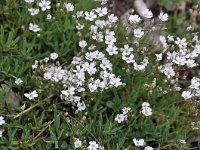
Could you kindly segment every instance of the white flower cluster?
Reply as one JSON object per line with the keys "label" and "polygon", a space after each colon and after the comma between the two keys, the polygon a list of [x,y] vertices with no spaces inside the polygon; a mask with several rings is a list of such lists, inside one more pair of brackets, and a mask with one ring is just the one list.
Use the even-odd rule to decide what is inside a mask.
{"label": "white flower cluster", "polygon": [[[57,59],[58,55],[59,54],[53,53],[49,56],[53,61],[53,66],[52,64],[48,64],[49,62],[49,58],[44,59],[40,61],[36,61],[33,68],[36,72],[38,68],[41,72],[44,72],[44,79],[49,80],[56,83],[57,82],[61,82],[63,86],[64,89],[61,90],[61,99],[63,99],[76,105],[78,109],[76,110],[81,111],[86,109],[86,107],[85,102],[81,101],[81,97],[77,95],[79,95],[83,92],[87,90],[88,90],[93,93],[94,92],[103,91],[113,87],[117,87],[122,85],[121,79],[114,74],[113,74],[112,70],[112,66],[111,62],[107,59],[103,53],[98,51],[99,50],[95,50],[90,52],[85,53],[85,56],[79,57],[74,57],[70,69],[63,69],[59,64],[57,60],[54,65],[54,60]],[[32,92],[33,93],[28,94],[26,93],[25,95],[27,98],[32,99],[36,98],[38,95]],[[96,78],[97,74],[99,74],[99,78]]]}
{"label": "white flower cluster", "polygon": [[[31,16],[35,16],[40,14],[40,10],[44,12],[48,10],[51,10],[51,4],[52,6],[51,1],[47,0],[41,0],[38,2],[34,0],[25,0],[25,2],[29,4],[36,3],[37,8],[28,8],[28,12],[29,12]],[[33,23],[29,23],[29,30],[33,32],[37,33],[41,31],[41,29],[38,24]],[[63,8],[65,8],[67,12],[75,11],[74,10],[74,5],[71,3],[67,3],[66,1],[63,5]],[[49,13],[46,14],[46,19],[48,20],[52,20],[53,16]],[[59,7],[60,7],[60,3],[57,3],[56,6]],[[62,10],[63,10],[63,9],[59,9]]]}
{"label": "white flower cluster", "polygon": [[118,121],[116,122],[121,123],[127,120],[128,116],[131,111],[131,108],[129,107],[125,107],[122,109],[123,113],[121,114],[117,114],[116,118],[115,116],[115,121]]}
{"label": "white flower cluster", "polygon": [[[71,104],[72,108],[76,108],[76,113],[85,110],[89,105],[89,100],[85,101],[83,97],[87,94],[94,94],[102,92],[108,89],[118,87],[123,85],[120,76],[114,73],[112,60],[115,56],[117,59],[121,59],[128,64],[128,67],[136,71],[145,71],[150,59],[149,54],[153,54],[156,58],[157,64],[156,69],[165,75],[168,81],[169,81],[180,90],[178,83],[178,77],[180,69],[193,68],[198,66],[197,59],[200,53],[200,43],[197,36],[189,42],[184,38],[177,37],[177,38],[170,35],[159,37],[159,42],[161,45],[159,52],[149,52],[147,48],[140,45],[140,41],[156,28],[144,23],[144,25],[139,24],[144,21],[153,18],[153,13],[148,9],[143,11],[141,16],[134,14],[128,17],[129,22],[126,33],[124,33],[124,40],[122,44],[118,36],[118,27],[117,29],[118,18],[113,14],[109,14],[107,8],[103,6],[91,10],[75,12],[75,6],[71,3],[66,2],[62,7],[60,3],[56,4],[57,8],[73,14],[72,17],[76,24],[77,33],[79,41],[75,41],[79,47],[78,49],[79,53],[75,56],[70,64],[66,65],[65,62],[62,66],[58,59],[58,53],[51,53],[50,56],[41,60],[36,60],[32,67],[36,76],[42,76],[42,81],[50,83],[51,87],[57,87],[56,91],[60,98],[66,102]],[[189,99],[195,96],[200,97],[200,79],[195,76],[192,80],[188,90],[182,92],[182,97],[185,99]],[[28,12],[33,16],[39,15],[40,11],[51,10],[51,2],[47,0],[42,0],[37,4],[38,8],[29,8]],[[116,122],[121,123],[127,120],[128,116],[131,111],[131,107],[124,107],[122,110],[123,114],[117,114],[115,118]],[[146,116],[152,115],[152,110],[148,102],[143,102],[141,113]],[[31,92],[23,95],[30,100],[33,100],[38,97],[38,92],[35,89]],[[41,31],[41,28],[36,23],[29,23],[29,30],[36,33]],[[87,150],[94,150],[101,149],[101,146],[94,141],[90,141]],[[145,143],[143,139],[132,139],[136,147],[145,146]],[[161,12],[158,17],[163,22],[168,20],[168,14]],[[82,148],[82,141],[77,138],[74,141],[75,148]],[[51,14],[48,12],[46,19],[51,21],[52,17]],[[102,5],[106,4],[108,0],[95,0],[101,2]],[[19,78],[14,82],[17,84],[23,83]],[[146,146],[144,150],[153,150],[151,146]],[[29,4],[34,3],[34,0],[24,0]],[[152,88],[156,86],[156,79],[150,86]],[[147,49],[144,51],[140,49]]]}
{"label": "white flower cluster", "polygon": [[[162,39],[161,42],[165,48],[165,51],[168,51],[166,54],[167,56],[166,64],[162,65],[159,66],[159,70],[166,75],[168,79],[169,79],[175,76],[176,74],[176,70],[175,70],[177,66],[185,66],[189,68],[197,67],[198,65],[195,61],[196,58],[199,57],[200,51],[200,45],[197,43],[192,50],[189,48],[187,48],[187,42],[185,38],[181,39],[178,37],[175,41],[174,39],[172,36],[168,36],[168,41],[173,45],[171,46],[167,46],[167,43],[165,37],[160,38]],[[161,52],[160,54],[156,54],[157,60],[160,61],[162,60],[163,55]],[[170,52],[171,48],[174,48],[172,47],[176,47],[180,50]],[[173,42],[174,40],[174,43],[172,43]],[[168,50],[169,48],[169,51]]]}
{"label": "white flower cluster", "polygon": [[[94,141],[90,141],[88,146],[87,149],[88,150],[103,150],[104,148],[100,145],[96,143],[98,142]],[[74,143],[74,147],[78,149],[79,148],[83,148],[83,146],[82,142],[79,138],[75,138]]]}
{"label": "white flower cluster", "polygon": [[182,97],[185,99],[191,99],[193,97],[200,97],[200,79],[196,77],[193,77],[191,81],[191,85],[190,85],[188,90],[187,91],[183,91],[182,93]]}

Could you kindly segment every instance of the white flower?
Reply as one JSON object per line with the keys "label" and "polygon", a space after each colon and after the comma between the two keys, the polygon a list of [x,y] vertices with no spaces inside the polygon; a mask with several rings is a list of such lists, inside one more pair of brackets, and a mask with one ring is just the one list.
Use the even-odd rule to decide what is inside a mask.
{"label": "white flower", "polygon": [[44,77],[46,80],[50,80],[52,77],[51,73],[47,72],[45,72],[44,75]]}
{"label": "white flower", "polygon": [[85,19],[91,21],[92,21],[97,18],[97,15],[92,11],[90,12],[86,11],[85,14]]}
{"label": "white flower", "polygon": [[42,1],[38,3],[38,6],[41,7],[42,11],[43,11],[47,10],[51,8],[51,5],[50,7],[51,2],[47,0],[40,0]]}
{"label": "white flower", "polygon": [[186,62],[187,66],[191,68],[198,66],[198,64],[194,62],[196,61],[192,59],[188,59]]}
{"label": "white flower", "polygon": [[0,125],[6,124],[5,123],[5,121],[3,116],[0,116]]}
{"label": "white flower", "polygon": [[19,85],[20,84],[24,82],[19,78],[18,77],[15,81],[15,84]]}
{"label": "white flower", "polygon": [[141,18],[137,15],[130,15],[129,17],[129,21],[131,24],[135,23],[139,23],[141,20]]}
{"label": "white flower", "polygon": [[52,15],[51,14],[47,14],[47,15],[46,19],[49,20],[53,19],[52,18]]}
{"label": "white flower", "polygon": [[35,91],[33,91],[30,93],[24,93],[24,96],[30,100],[32,100],[38,97],[38,95],[37,91],[33,90]]}
{"label": "white flower", "polygon": [[75,94],[75,87],[72,86],[70,87],[66,90],[62,90],[61,93],[66,96],[71,96]]}
{"label": "white flower", "polygon": [[74,144],[75,148],[80,148],[82,145],[82,141],[80,139],[76,138],[75,139]]}
{"label": "white flower", "polygon": [[154,54],[156,55],[156,59],[157,61],[161,61],[163,56],[162,57],[162,53],[158,54]]}
{"label": "white flower", "polygon": [[200,86],[200,79],[196,77],[193,77],[191,81],[191,85],[189,86],[191,89],[195,89],[198,90]]}
{"label": "white flower", "polygon": [[162,21],[167,21],[168,19],[168,14],[166,13],[161,12],[159,15],[159,19]]}
{"label": "white flower", "polygon": [[139,27],[138,29],[134,29],[134,36],[138,38],[140,38],[144,35],[144,31],[142,31]]}
{"label": "white flower", "polygon": [[29,8],[28,10],[32,16],[34,16],[38,14],[39,13],[39,9]]}
{"label": "white flower", "polygon": [[181,48],[186,48],[187,46],[187,42],[185,38],[180,39],[179,36],[175,42],[175,45],[176,43],[179,47],[179,48],[183,49]]}
{"label": "white flower", "polygon": [[183,91],[181,96],[185,99],[189,99],[192,98],[192,95],[190,91]]}
{"label": "white flower", "polygon": [[79,42],[79,46],[82,48],[85,48],[87,46],[87,42],[83,40]]}
{"label": "white flower", "polygon": [[86,106],[84,102],[80,103],[82,102],[78,102],[77,105],[79,111],[85,110],[86,108]]}
{"label": "white flower", "polygon": [[165,37],[164,36],[160,36],[159,39],[165,49],[167,47],[167,43]]}
{"label": "white flower", "polygon": [[133,48],[131,47],[128,46],[130,45],[124,45],[124,48],[121,48],[122,55],[130,55],[133,50]]}
{"label": "white flower", "polygon": [[133,140],[133,141],[135,145],[135,146],[139,147],[140,146],[144,146],[145,144],[144,139],[139,139],[138,141],[135,137]]}
{"label": "white flower", "polygon": [[106,7],[104,8],[99,8],[95,9],[95,10],[100,17],[104,16],[109,13],[108,12],[108,11]]}
{"label": "white flower", "polygon": [[180,141],[181,144],[186,144],[186,141],[182,139]]}
{"label": "white flower", "polygon": [[108,48],[107,46],[106,50],[108,53],[108,54],[112,56],[113,55],[114,55],[118,54],[118,50],[116,46],[114,45],[108,45]]}
{"label": "white flower", "polygon": [[116,23],[118,19],[114,14],[110,14],[112,15],[108,15],[108,19],[110,23]]}
{"label": "white flower", "polygon": [[108,45],[112,45],[116,42],[116,38],[112,35],[106,35],[105,38],[105,43]]}
{"label": "white flower", "polygon": [[169,41],[174,41],[174,36],[168,35],[168,37],[167,37]]}
{"label": "white flower", "polygon": [[124,55],[123,54],[122,59],[126,61],[126,63],[134,63],[135,61],[134,56],[135,55],[131,54],[128,56]]}
{"label": "white flower", "polygon": [[122,110],[124,115],[125,115],[131,111],[131,108],[129,107],[124,107]]}
{"label": "white flower", "polygon": [[154,150],[152,147],[148,146],[147,146],[143,149],[146,150]]}
{"label": "white flower", "polygon": [[52,53],[51,52],[50,57],[52,60],[56,60],[58,58],[58,54],[56,53]]}
{"label": "white flower", "polygon": [[150,104],[148,102],[144,102],[143,104],[142,102],[142,111],[141,111],[143,115],[148,116],[152,115],[152,109],[150,108]]}
{"label": "white flower", "polygon": [[121,122],[125,121],[126,116],[123,114],[117,114],[116,118],[115,116],[115,121],[119,122],[117,123],[123,123]]}
{"label": "white flower", "polygon": [[86,148],[89,150],[98,150],[99,146],[95,141],[90,141],[89,144],[90,145]]}
{"label": "white flower", "polygon": [[150,104],[147,102],[143,102],[142,105],[142,107],[150,107]]}
{"label": "white flower", "polygon": [[40,30],[39,26],[36,24],[30,23],[29,26],[29,30],[35,32],[39,32]]}
{"label": "white flower", "polygon": [[24,104],[20,107],[23,111],[25,109],[26,105]]}
{"label": "white flower", "polygon": [[145,11],[144,9],[142,13],[143,17],[148,18],[149,18],[149,19],[153,17],[153,13],[148,9],[145,9]]}
{"label": "white flower", "polygon": [[114,77],[111,77],[110,82],[110,84],[114,86],[115,87],[121,86],[122,84],[121,79],[117,77],[118,78]]}
{"label": "white flower", "polygon": [[64,5],[67,11],[70,12],[68,11],[73,11],[74,9],[74,5],[70,3],[64,3]]}
{"label": "white flower", "polygon": [[35,1],[33,0],[25,0],[26,3],[33,3]]}
{"label": "white flower", "polygon": [[4,136],[3,135],[4,130],[0,130],[0,137]]}

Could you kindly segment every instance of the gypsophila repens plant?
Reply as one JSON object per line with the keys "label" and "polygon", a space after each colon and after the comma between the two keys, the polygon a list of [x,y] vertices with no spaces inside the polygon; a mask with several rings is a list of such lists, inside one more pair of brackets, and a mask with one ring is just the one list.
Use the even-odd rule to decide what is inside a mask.
{"label": "gypsophila repens plant", "polygon": [[[184,73],[199,69],[200,42],[198,32],[192,34],[188,37],[178,37],[167,32],[167,28],[163,23],[167,22],[169,18],[168,13],[160,12],[156,21],[151,10],[144,9],[141,16],[134,12],[128,16],[128,24],[122,24],[114,14],[109,13],[109,6],[106,0],[81,1],[77,0],[65,1],[35,0],[25,0],[21,2],[15,2],[23,5],[20,12],[25,14],[24,21],[21,25],[25,36],[29,42],[33,44],[32,48],[37,57],[32,56],[33,60],[29,77],[8,74],[12,82],[19,96],[14,100],[18,101],[16,110],[10,109],[8,113],[4,108],[0,117],[0,148],[5,149],[52,149],[83,149],[91,150],[142,149],[146,150],[161,149],[190,149],[192,144],[191,137],[198,137],[199,124],[198,120],[193,121],[188,111],[193,112],[199,107],[198,101],[200,97],[200,79],[198,75],[189,77]],[[159,33],[157,41],[152,40],[151,34]],[[189,34],[190,30],[183,30]]]}

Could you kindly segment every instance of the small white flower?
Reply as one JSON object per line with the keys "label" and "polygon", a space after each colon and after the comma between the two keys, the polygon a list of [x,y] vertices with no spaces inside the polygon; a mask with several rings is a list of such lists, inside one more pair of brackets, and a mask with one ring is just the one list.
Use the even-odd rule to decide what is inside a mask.
{"label": "small white flower", "polygon": [[108,19],[110,23],[116,23],[118,19],[114,14],[110,14],[112,15],[108,15]]}
{"label": "small white flower", "polygon": [[51,5],[51,2],[47,0],[40,0],[42,1],[38,3],[38,6],[41,7],[42,12],[43,11],[47,10],[51,8],[50,3]]}
{"label": "small white flower", "polygon": [[46,80],[50,80],[52,78],[52,74],[48,72],[46,72],[45,74],[44,72],[44,77]]}
{"label": "small white flower", "polygon": [[34,2],[34,0],[25,0],[26,3],[30,3],[29,4]]}
{"label": "small white flower", "polygon": [[185,99],[187,100],[188,99],[192,98],[192,95],[190,91],[183,91],[181,96]]}
{"label": "small white flower", "polygon": [[126,116],[123,114],[117,114],[116,118],[115,116],[115,121],[119,122],[117,123],[123,123],[121,122],[125,121]]}
{"label": "small white flower", "polygon": [[142,107],[150,107],[150,104],[147,102],[143,102],[142,105]]}
{"label": "small white flower", "polygon": [[138,147],[146,145],[145,144],[144,139],[139,139],[138,141],[135,137],[133,140],[133,141],[136,147],[137,146]]}
{"label": "small white flower", "polygon": [[4,130],[0,130],[0,137],[4,136],[3,135]]}
{"label": "small white flower", "polygon": [[129,107],[124,107],[122,110],[124,115],[125,115],[131,111],[131,108]]}
{"label": "small white flower", "polygon": [[134,36],[138,38],[141,38],[144,34],[144,30],[143,32],[140,28],[138,29],[134,29]]}
{"label": "small white flower", "polygon": [[187,46],[187,42],[185,38],[180,39],[179,36],[175,42],[175,44],[177,44],[178,45],[180,49],[188,47]]}
{"label": "small white flower", "polygon": [[189,86],[191,89],[195,89],[198,90],[200,86],[200,79],[196,77],[193,77],[191,81],[191,85]]}
{"label": "small white flower", "polygon": [[122,55],[130,55],[133,50],[133,48],[131,47],[128,46],[130,45],[124,45],[123,49],[122,47],[121,49]]}
{"label": "small white flower", "polygon": [[15,81],[15,84],[19,85],[20,84],[24,82],[19,78],[18,77]]}
{"label": "small white flower", "polygon": [[108,53],[108,54],[112,56],[113,55],[119,54],[118,53],[118,48],[114,45],[108,45],[108,48],[107,46],[106,50]]}
{"label": "small white flower", "polygon": [[150,107],[146,107],[142,109],[142,114],[146,116],[148,116],[152,115],[152,109]]}
{"label": "small white flower", "polygon": [[131,24],[135,23],[139,23],[141,20],[141,18],[137,15],[130,15],[129,17],[129,21]]}
{"label": "small white flower", "polygon": [[51,14],[47,14],[47,15],[46,19],[49,20],[53,19],[52,18],[52,15]]}
{"label": "small white flower", "polygon": [[79,46],[82,48],[85,48],[87,46],[87,42],[83,40],[79,42]]}
{"label": "small white flower", "polygon": [[160,36],[159,39],[164,48],[167,48],[167,44],[166,39],[164,36]]}
{"label": "small white flower", "polygon": [[146,150],[154,150],[152,147],[148,146],[147,146],[143,149]]}
{"label": "small white flower", "polygon": [[159,15],[159,19],[164,22],[165,21],[169,20],[168,19],[168,14],[166,13],[161,12]]}
{"label": "small white flower", "polygon": [[39,9],[29,8],[28,10],[32,16],[34,16],[38,14],[39,13]]}
{"label": "small white flower", "polygon": [[75,148],[80,148],[82,145],[82,141],[80,139],[76,138],[75,139],[74,144]]}
{"label": "small white flower", "polygon": [[186,144],[186,141],[182,139],[180,141],[181,144]]}
{"label": "small white flower", "polygon": [[79,102],[77,103],[78,111],[81,111],[86,109],[86,106],[84,102]]}
{"label": "small white flower", "polygon": [[33,91],[30,93],[24,93],[24,96],[30,100],[32,100],[38,97],[38,95],[37,91],[33,90],[35,91]]}
{"label": "small white flower", "polygon": [[95,141],[90,141],[89,144],[90,145],[86,148],[89,150],[98,150],[99,146]]}
{"label": "small white flower", "polygon": [[162,57],[162,53],[158,54],[154,54],[156,55],[156,59],[157,61],[161,61],[163,56]]}
{"label": "small white flower", "polygon": [[67,11],[69,12],[74,10],[74,5],[70,3],[64,3],[64,5]]}
{"label": "small white flower", "polygon": [[144,102],[143,104],[142,102],[142,111],[141,111],[143,115],[148,116],[152,115],[152,109],[150,108],[150,104],[148,102]]}
{"label": "small white flower", "polygon": [[108,11],[106,7],[104,8],[98,8],[95,10],[100,17],[104,16],[109,13],[108,12]]}
{"label": "small white flower", "polygon": [[39,26],[36,24],[30,23],[29,26],[29,30],[35,32],[39,32],[40,30]]}
{"label": "small white flower", "polygon": [[5,123],[5,121],[3,116],[0,116],[0,125],[6,124]]}
{"label": "small white flower", "polygon": [[148,18],[149,18],[149,19],[153,17],[153,13],[148,9],[145,9],[145,11],[144,9],[142,13],[143,17]]}
{"label": "small white flower", "polygon": [[97,18],[97,15],[92,11],[88,12],[87,10],[85,13],[85,19],[91,21],[92,21]]}
{"label": "small white flower", "polygon": [[51,52],[50,57],[52,60],[56,60],[58,58],[58,54],[56,53],[52,53]]}
{"label": "small white flower", "polygon": [[20,107],[23,111],[25,109],[26,105],[24,104]]}

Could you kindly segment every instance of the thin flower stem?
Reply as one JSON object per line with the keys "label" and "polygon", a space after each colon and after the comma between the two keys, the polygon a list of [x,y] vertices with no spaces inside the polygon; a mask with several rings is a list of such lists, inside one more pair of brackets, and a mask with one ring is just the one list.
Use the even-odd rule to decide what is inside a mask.
{"label": "thin flower stem", "polygon": [[46,125],[42,130],[42,131],[35,136],[34,139],[35,141],[48,127],[55,121],[53,120],[51,121],[49,121]]}
{"label": "thin flower stem", "polygon": [[39,105],[46,100],[54,96],[52,95],[51,95],[47,97],[38,102],[27,109],[14,116],[14,120],[15,119],[28,112]]}

